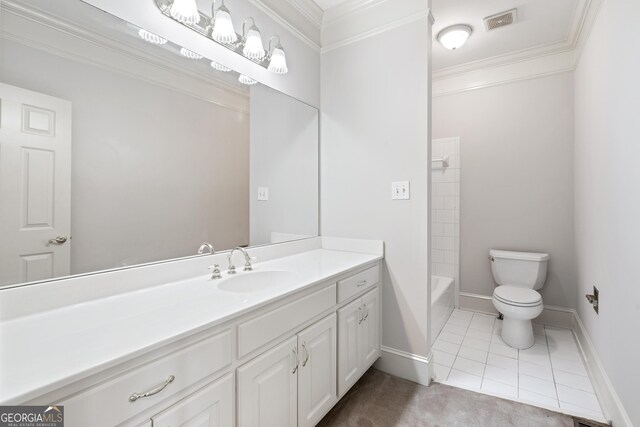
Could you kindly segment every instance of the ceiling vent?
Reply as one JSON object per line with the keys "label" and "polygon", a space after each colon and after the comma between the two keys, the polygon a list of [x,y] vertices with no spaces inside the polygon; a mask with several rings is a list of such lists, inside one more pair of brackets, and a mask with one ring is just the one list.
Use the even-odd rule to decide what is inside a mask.
{"label": "ceiling vent", "polygon": [[484,22],[486,30],[489,31],[494,30],[498,28],[510,25],[517,22],[517,10],[516,8],[503,12],[484,18]]}

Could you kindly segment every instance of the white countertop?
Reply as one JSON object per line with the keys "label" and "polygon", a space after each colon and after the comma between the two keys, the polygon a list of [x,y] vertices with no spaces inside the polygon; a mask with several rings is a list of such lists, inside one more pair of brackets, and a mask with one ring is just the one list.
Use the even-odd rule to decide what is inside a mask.
{"label": "white countertop", "polygon": [[[317,249],[256,264],[255,270],[284,270],[297,273],[296,280],[288,286],[273,290],[253,293],[233,293],[219,290],[209,274],[60,308],[0,322],[0,404],[15,404],[27,401],[121,363],[154,349],[201,331],[313,285],[382,258],[380,254],[370,254],[321,249]],[[244,274],[239,266],[237,276]]]}

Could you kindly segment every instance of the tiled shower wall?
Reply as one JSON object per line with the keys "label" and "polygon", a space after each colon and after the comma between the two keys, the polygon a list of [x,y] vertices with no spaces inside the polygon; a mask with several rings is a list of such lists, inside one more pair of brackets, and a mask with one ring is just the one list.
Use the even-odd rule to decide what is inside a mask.
{"label": "tiled shower wall", "polygon": [[445,138],[432,140],[432,156],[433,160],[448,157],[449,166],[445,166],[440,162],[432,161],[432,271],[434,275],[455,278],[456,290],[460,289],[459,284],[460,211],[460,138]]}

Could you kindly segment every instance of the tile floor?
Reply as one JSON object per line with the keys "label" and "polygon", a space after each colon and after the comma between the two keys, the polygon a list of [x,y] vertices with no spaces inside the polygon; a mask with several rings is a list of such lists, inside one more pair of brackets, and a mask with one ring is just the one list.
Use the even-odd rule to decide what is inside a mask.
{"label": "tile floor", "polygon": [[503,342],[500,334],[502,321],[490,315],[455,309],[433,345],[436,381],[446,384],[493,395],[603,422],[604,417],[586,370],[579,348],[571,330],[534,324],[535,344],[530,349],[518,350],[510,347]]}

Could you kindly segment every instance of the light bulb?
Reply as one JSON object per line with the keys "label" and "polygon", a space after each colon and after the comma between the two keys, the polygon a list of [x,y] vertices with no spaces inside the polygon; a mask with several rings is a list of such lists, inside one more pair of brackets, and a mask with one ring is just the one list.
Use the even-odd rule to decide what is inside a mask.
{"label": "light bulb", "polygon": [[170,13],[171,17],[180,22],[193,25],[197,24],[200,20],[200,15],[197,7],[196,0],[174,0],[172,5],[170,9]]}
{"label": "light bulb", "polygon": [[182,47],[180,51],[180,54],[184,57],[190,59],[200,59],[203,57],[202,56],[190,50],[183,47]]}
{"label": "light bulb", "polygon": [[461,24],[448,27],[439,32],[437,36],[438,41],[446,48],[451,50],[455,50],[463,46],[471,35],[472,31],[471,27]]}
{"label": "light bulb", "polygon": [[254,24],[248,31],[243,49],[243,55],[250,59],[254,59],[261,60],[265,55],[265,51],[263,47],[262,42],[261,35],[259,30]]}
{"label": "light bulb", "polygon": [[231,69],[217,62],[213,61],[211,61],[211,67],[219,71],[224,72],[228,72],[232,71]]}
{"label": "light bulb", "polygon": [[286,63],[286,59],[285,52],[280,44],[273,49],[268,67],[268,71],[278,74],[285,74],[289,71]]}
{"label": "light bulb", "polygon": [[148,31],[143,29],[138,30],[138,35],[144,40],[149,43],[156,45],[163,45],[167,43],[167,40]]}
{"label": "light bulb", "polygon": [[239,77],[238,81],[243,84],[246,85],[253,85],[257,83],[257,81],[249,77],[242,74]]}
{"label": "light bulb", "polygon": [[237,37],[230,14],[229,10],[222,4],[218,9],[215,14],[212,37],[216,42],[227,44],[231,44],[237,42]]}

